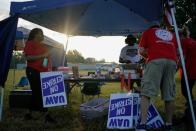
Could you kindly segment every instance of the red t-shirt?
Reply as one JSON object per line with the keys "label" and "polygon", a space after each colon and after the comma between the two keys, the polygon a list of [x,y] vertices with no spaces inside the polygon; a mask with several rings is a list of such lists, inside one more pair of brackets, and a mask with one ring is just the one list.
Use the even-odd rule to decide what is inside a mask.
{"label": "red t-shirt", "polygon": [[188,38],[184,38],[186,39],[182,39],[182,44],[183,52],[185,56],[185,63],[187,72],[188,78],[195,79],[196,79],[196,41],[192,40],[194,39]]}
{"label": "red t-shirt", "polygon": [[163,29],[157,28],[153,27],[155,28],[150,28],[144,32],[143,32],[139,45],[139,47],[142,47],[146,49],[148,58],[147,57],[147,62],[148,62],[155,59],[165,58],[170,59],[176,61],[177,61],[177,52],[176,54],[177,45],[176,40],[174,36],[171,32],[168,31]]}
{"label": "red t-shirt", "polygon": [[[33,41],[27,41],[25,45],[24,52],[24,54],[28,56],[29,55],[31,56],[43,54],[43,53],[48,51],[48,49],[45,45],[37,43],[36,43]],[[41,59],[31,61],[27,61],[27,67],[30,67],[39,71],[42,72],[50,71],[52,66],[51,65],[51,58],[49,55],[48,60],[48,65],[49,66],[45,67],[41,64],[43,64],[43,58]]]}

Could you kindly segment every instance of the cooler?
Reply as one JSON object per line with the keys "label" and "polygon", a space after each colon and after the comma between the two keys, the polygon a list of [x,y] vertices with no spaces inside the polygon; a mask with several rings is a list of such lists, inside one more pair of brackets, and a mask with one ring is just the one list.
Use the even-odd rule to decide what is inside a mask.
{"label": "cooler", "polygon": [[31,95],[31,90],[12,90],[14,91],[10,91],[9,98],[9,107],[12,108],[29,108],[30,106],[32,94]]}

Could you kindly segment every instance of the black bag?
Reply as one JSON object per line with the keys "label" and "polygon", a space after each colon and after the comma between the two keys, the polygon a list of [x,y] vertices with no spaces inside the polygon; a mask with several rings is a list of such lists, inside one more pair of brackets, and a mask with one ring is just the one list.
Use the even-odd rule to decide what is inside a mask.
{"label": "black bag", "polygon": [[83,94],[88,95],[96,95],[100,94],[100,86],[98,82],[85,82],[83,85],[83,87],[81,91]]}

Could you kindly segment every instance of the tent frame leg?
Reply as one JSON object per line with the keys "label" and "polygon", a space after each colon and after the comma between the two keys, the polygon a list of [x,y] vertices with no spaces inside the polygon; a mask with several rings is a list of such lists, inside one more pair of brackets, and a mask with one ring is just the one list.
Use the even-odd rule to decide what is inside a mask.
{"label": "tent frame leg", "polygon": [[2,120],[2,115],[3,113],[2,114],[3,110],[3,105],[4,93],[4,89],[1,85],[0,88],[0,123]]}
{"label": "tent frame leg", "polygon": [[178,47],[179,52],[180,56],[181,64],[182,62],[182,67],[184,75],[186,87],[188,95],[189,103],[191,111],[192,118],[194,127],[194,131],[196,131],[196,122],[194,112],[192,101],[191,95],[190,94],[190,90],[188,82],[187,74],[185,66],[184,58],[182,49],[179,35],[176,21],[174,11],[173,0],[168,0],[168,5],[169,3],[171,13],[174,26],[176,36]]}

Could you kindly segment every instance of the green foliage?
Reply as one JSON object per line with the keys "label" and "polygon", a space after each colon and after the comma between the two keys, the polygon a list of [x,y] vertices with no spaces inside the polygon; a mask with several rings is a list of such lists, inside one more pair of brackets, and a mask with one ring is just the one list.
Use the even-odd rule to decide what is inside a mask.
{"label": "green foliage", "polygon": [[101,60],[95,62],[98,63],[105,63],[106,62],[105,59],[101,59]]}
{"label": "green foliage", "polygon": [[187,21],[185,25],[189,28],[190,32],[190,37],[195,39],[196,41],[196,12],[195,14],[192,18]]}
{"label": "green foliage", "polygon": [[194,0],[175,0],[176,6],[176,18],[178,25],[180,28],[184,25],[185,25],[189,28],[190,32],[190,37],[196,39],[196,1]]}
{"label": "green foliage", "polygon": [[69,50],[67,54],[66,53],[67,61],[67,62],[72,63],[84,63],[85,61],[85,60],[81,53],[80,53],[76,50]]}
{"label": "green foliage", "polygon": [[20,51],[13,51],[11,63],[10,64],[10,68],[12,69],[16,68],[16,65],[19,64],[25,64],[26,62],[26,60],[22,52]]}
{"label": "green foliage", "polygon": [[176,19],[179,26],[179,27],[183,27],[181,26],[188,20],[194,16],[195,16],[196,8],[196,6],[195,1],[191,0],[175,0],[176,15]]}
{"label": "green foliage", "polygon": [[89,57],[85,59],[82,55],[81,53],[76,50],[69,50],[66,55],[67,61],[69,63],[85,63],[90,64],[101,63],[105,63],[105,59],[99,60],[99,61],[92,57]]}
{"label": "green foliage", "polygon": [[86,63],[91,64],[92,64],[96,62],[96,59],[91,57],[87,57],[89,58],[86,58]]}

